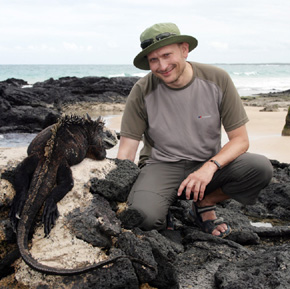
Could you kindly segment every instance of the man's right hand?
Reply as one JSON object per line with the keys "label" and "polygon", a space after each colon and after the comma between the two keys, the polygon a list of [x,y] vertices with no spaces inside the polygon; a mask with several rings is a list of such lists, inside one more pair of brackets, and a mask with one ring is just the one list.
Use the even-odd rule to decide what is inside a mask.
{"label": "man's right hand", "polygon": [[213,176],[217,169],[217,168],[213,163],[207,162],[202,166],[202,167],[187,176],[187,177],[181,184],[178,190],[177,196],[181,196],[184,189],[186,189],[186,199],[190,199],[192,193],[193,195],[193,201],[196,202],[203,199],[206,187],[212,179]]}

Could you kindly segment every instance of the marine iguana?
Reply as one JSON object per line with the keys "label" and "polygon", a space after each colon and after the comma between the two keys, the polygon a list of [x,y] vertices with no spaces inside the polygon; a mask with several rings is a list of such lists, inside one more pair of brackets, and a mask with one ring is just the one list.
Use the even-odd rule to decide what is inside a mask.
{"label": "marine iguana", "polygon": [[39,133],[30,144],[27,151],[28,155],[18,166],[16,170],[14,185],[16,193],[12,203],[10,214],[11,223],[17,235],[17,242],[21,256],[27,264],[38,271],[48,274],[65,275],[70,275],[82,273],[111,263],[121,258],[128,258],[143,265],[151,267],[141,260],[128,256],[118,256],[86,267],[73,269],[61,269],[43,265],[33,258],[28,249],[28,243],[29,233],[33,227],[33,223],[38,213],[44,204],[42,219],[44,226],[44,232],[47,237],[58,216],[57,203],[73,188],[73,179],[70,167],[81,162],[84,158],[88,157],[97,160],[103,160],[106,156],[106,149],[111,148],[117,144],[117,137],[104,127],[104,123],[100,117],[94,122],[87,114],[87,118],[75,116],[65,116],[59,119],[57,123],[48,127]]}

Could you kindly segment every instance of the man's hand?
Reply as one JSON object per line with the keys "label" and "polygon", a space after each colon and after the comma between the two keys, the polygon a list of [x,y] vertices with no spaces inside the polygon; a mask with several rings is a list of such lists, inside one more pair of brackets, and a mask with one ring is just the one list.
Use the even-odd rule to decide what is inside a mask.
{"label": "man's hand", "polygon": [[[181,196],[182,192],[186,187],[186,199],[190,199],[191,194],[193,194],[193,199],[195,202],[203,199],[206,187],[212,179],[213,175],[218,169],[216,165],[212,162],[206,162],[201,168],[194,172],[189,175],[181,184],[178,190],[178,196]],[[242,126],[227,133],[229,140],[222,148],[220,152],[216,155],[212,158],[216,160],[224,167],[235,159],[242,154],[246,152],[249,146],[248,134],[247,133],[246,126],[242,124]]]}
{"label": "man's hand", "polygon": [[188,176],[181,184],[178,190],[178,196],[181,196],[184,189],[186,188],[186,199],[190,199],[192,193],[193,195],[193,201],[195,202],[203,199],[206,187],[212,179],[213,176],[217,169],[216,165],[212,163],[208,162],[206,162],[201,168],[190,174]]}

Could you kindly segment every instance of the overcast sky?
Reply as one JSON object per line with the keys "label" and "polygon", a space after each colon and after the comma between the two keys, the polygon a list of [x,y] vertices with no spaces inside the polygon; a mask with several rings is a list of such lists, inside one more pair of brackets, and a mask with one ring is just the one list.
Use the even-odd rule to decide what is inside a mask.
{"label": "overcast sky", "polygon": [[275,62],[290,63],[290,0],[284,0],[148,0],[142,1],[132,0],[6,0],[0,0],[0,64],[131,64],[134,57],[140,50],[139,36],[142,31],[153,24],[161,22],[174,22],[179,26],[181,33],[195,36],[199,42],[198,47],[190,53],[189,60],[207,63],[266,63]]}

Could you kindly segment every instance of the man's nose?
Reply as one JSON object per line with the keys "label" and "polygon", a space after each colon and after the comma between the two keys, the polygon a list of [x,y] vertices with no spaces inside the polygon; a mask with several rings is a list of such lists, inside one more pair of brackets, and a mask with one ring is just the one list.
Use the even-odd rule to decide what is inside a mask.
{"label": "man's nose", "polygon": [[159,69],[163,71],[166,71],[167,67],[167,61],[162,59],[160,59],[159,62]]}

